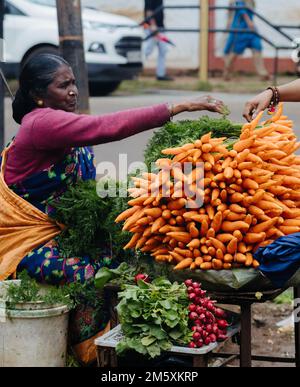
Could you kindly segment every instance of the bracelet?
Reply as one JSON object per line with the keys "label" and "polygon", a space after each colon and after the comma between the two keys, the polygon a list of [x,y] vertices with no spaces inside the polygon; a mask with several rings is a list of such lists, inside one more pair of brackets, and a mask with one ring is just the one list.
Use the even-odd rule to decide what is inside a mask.
{"label": "bracelet", "polygon": [[272,97],[270,102],[269,107],[268,109],[269,113],[274,113],[276,109],[276,106],[279,104],[280,100],[280,94],[278,88],[274,86],[271,86],[266,89],[267,90],[271,90],[272,92]]}

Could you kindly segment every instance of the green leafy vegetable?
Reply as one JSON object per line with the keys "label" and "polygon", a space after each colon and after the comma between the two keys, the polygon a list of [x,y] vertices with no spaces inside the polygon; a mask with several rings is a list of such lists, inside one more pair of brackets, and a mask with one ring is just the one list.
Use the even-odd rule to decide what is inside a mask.
{"label": "green leafy vegetable", "polygon": [[126,285],[123,291],[118,294],[121,300],[117,307],[118,314],[122,325],[122,330],[125,337],[117,346],[116,350],[119,355],[125,354],[127,350],[134,350],[142,354],[153,358],[160,355],[162,351],[169,350],[173,344],[186,345],[190,340],[191,336],[191,332],[188,325],[188,302],[186,287],[184,284],[172,283],[164,277],[159,277],[149,284],[139,280],[137,286],[131,285]]}
{"label": "green leafy vegetable", "polygon": [[[206,116],[204,116],[197,120],[187,120],[175,122],[169,122],[156,132],[150,140],[147,146],[144,154],[145,158],[145,163],[149,169],[151,167],[151,163],[155,163],[156,160],[162,157],[161,150],[167,148],[180,146],[194,141],[198,139],[203,135],[212,131],[212,137],[221,137],[238,138],[241,132],[242,124],[236,124],[225,118],[213,118]],[[224,107],[224,114],[228,114],[228,109]]]}

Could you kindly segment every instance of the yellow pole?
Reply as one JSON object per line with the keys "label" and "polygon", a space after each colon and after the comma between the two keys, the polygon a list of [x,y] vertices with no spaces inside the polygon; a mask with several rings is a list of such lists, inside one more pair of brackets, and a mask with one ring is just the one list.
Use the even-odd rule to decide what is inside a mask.
{"label": "yellow pole", "polygon": [[199,52],[199,78],[201,82],[208,82],[208,60],[209,38],[209,0],[199,0],[200,10],[199,16],[200,26]]}

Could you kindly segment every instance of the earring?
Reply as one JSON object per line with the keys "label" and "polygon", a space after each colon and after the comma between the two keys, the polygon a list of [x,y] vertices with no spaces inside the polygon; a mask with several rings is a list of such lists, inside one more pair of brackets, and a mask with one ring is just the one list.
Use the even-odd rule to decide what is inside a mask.
{"label": "earring", "polygon": [[44,103],[43,100],[38,100],[37,103],[38,106],[42,107]]}

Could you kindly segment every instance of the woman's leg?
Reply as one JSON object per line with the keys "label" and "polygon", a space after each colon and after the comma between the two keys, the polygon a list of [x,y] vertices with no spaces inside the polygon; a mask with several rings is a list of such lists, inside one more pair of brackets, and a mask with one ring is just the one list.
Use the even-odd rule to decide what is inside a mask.
{"label": "woman's leg", "polygon": [[224,80],[229,81],[232,73],[232,71],[233,65],[238,55],[236,53],[232,52],[224,56],[224,67],[223,76]]}
{"label": "woman's leg", "polygon": [[255,66],[257,74],[261,77],[262,80],[269,80],[269,75],[264,63],[264,61],[262,55],[262,51],[256,50],[257,49],[252,49],[252,53]]}

